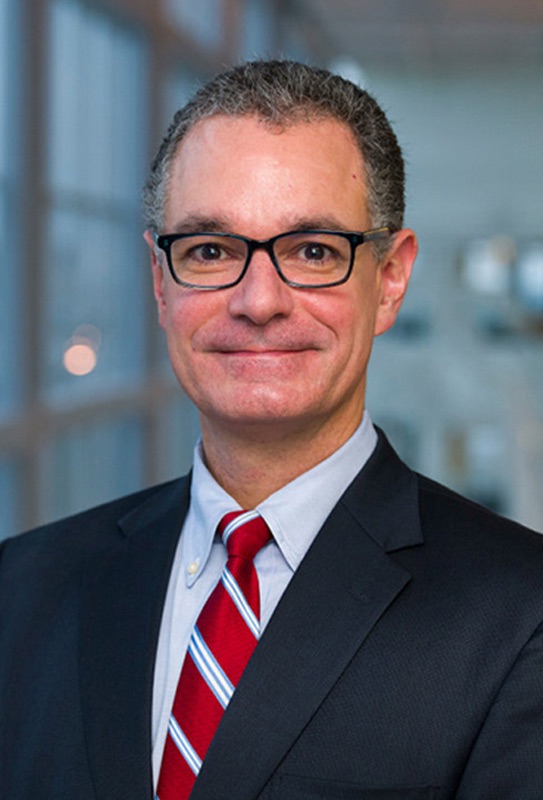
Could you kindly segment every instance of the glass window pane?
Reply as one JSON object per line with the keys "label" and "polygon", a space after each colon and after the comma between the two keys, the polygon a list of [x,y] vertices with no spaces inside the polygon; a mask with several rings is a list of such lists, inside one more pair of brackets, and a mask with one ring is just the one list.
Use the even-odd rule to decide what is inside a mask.
{"label": "glass window pane", "polygon": [[543,243],[533,242],[520,253],[516,269],[516,288],[517,294],[523,306],[526,310],[543,319]]}
{"label": "glass window pane", "polygon": [[86,25],[81,37],[81,48],[84,55],[84,67],[81,71],[86,89],[86,101],[81,112],[80,147],[80,156],[84,169],[82,190],[96,197],[110,196],[113,170],[115,133],[112,123],[112,115],[114,99],[113,87],[115,79],[114,66],[117,58],[113,48],[114,40],[112,26],[107,19],[97,15],[88,14],[86,21]]}
{"label": "glass window pane", "polygon": [[[0,417],[10,412],[16,403],[19,379],[18,356],[18,343],[16,338],[17,318],[14,299],[16,287],[16,271],[7,267],[12,261],[9,256],[5,258],[5,264],[0,270]],[[8,240],[7,192],[2,192],[0,184],[0,251],[5,257],[10,247]]]}
{"label": "glass window pane", "polygon": [[71,2],[62,2],[58,0],[51,7],[49,86],[49,150],[48,161],[50,181],[57,190],[74,190],[83,185],[82,172],[84,163],[79,157],[82,121],[82,108],[86,94],[81,66],[80,43],[81,16],[79,7]]}
{"label": "glass window pane", "polygon": [[112,21],[109,17],[67,0],[54,0],[51,13],[51,58],[49,74],[49,181],[57,192],[80,192],[98,199],[124,199],[133,204],[138,197],[144,175],[143,154],[144,106],[146,88],[143,44],[138,36]]}
{"label": "glass window pane", "polygon": [[264,0],[250,0],[245,5],[242,32],[242,56],[247,59],[253,59],[258,56],[264,57],[273,50],[274,24],[275,16],[273,7]]}
{"label": "glass window pane", "polygon": [[170,74],[165,84],[164,107],[164,128],[166,128],[170,123],[174,114],[178,110],[187,102],[198,87],[198,80],[196,74],[191,70],[183,66],[180,66]]}
{"label": "glass window pane", "polygon": [[206,46],[219,45],[223,35],[222,12],[223,0],[200,0],[196,3],[192,0],[167,0],[167,8],[173,22],[181,28],[185,29]]}
{"label": "glass window pane", "polygon": [[42,486],[41,515],[42,521],[52,520],[84,509],[136,490],[141,486],[143,475],[143,450],[142,425],[138,419],[131,417],[79,425],[53,441],[44,451],[42,461]]}
{"label": "glass window pane", "polygon": [[146,112],[146,101],[148,72],[144,48],[141,40],[130,32],[117,27],[112,38],[112,47],[115,53],[115,57],[110,79],[111,127],[109,133],[111,148],[110,164],[111,172],[111,188],[114,200],[130,205],[140,221],[140,196],[147,169],[145,133],[148,127]]}
{"label": "glass window pane", "polygon": [[0,0],[0,181],[3,176],[6,168],[7,160],[7,145],[6,141],[7,123],[8,95],[8,63],[10,51],[9,40],[8,0]]}
{"label": "glass window pane", "polygon": [[19,515],[19,473],[16,464],[7,458],[2,458],[0,461],[0,507],[3,511],[0,515],[0,540],[20,532],[21,525]]}
{"label": "glass window pane", "polygon": [[159,480],[166,480],[186,474],[190,469],[192,465],[194,447],[200,432],[198,414],[195,407],[183,391],[176,393],[174,399],[161,416],[160,439],[160,448],[161,462],[159,472]]}
{"label": "glass window pane", "polygon": [[52,61],[49,75],[50,91],[49,120],[51,209],[48,216],[43,341],[43,386],[48,400],[78,399],[90,393],[109,392],[141,378],[143,365],[144,305],[144,246],[142,242],[139,201],[144,169],[145,53],[140,37],[105,14],[89,8],[85,3],[53,0],[51,18]]}
{"label": "glass window pane", "polygon": [[[86,395],[113,391],[139,380],[143,369],[143,341],[144,327],[142,278],[143,268],[137,232],[122,220],[88,217],[78,212],[58,210],[50,215],[49,243],[46,273],[44,353],[44,389],[49,400],[78,399]],[[71,349],[78,346],[87,347],[88,369],[67,359],[68,352],[85,357],[85,352]]]}
{"label": "glass window pane", "polygon": [[20,94],[16,89],[14,77],[16,52],[13,45],[15,32],[14,7],[10,0],[0,0],[0,252],[2,256],[0,262],[0,416],[10,413],[16,404],[20,378],[18,329],[19,329],[16,306],[20,272],[16,267],[13,256],[16,236],[16,175],[14,167],[17,154],[14,150],[17,141],[18,103]]}

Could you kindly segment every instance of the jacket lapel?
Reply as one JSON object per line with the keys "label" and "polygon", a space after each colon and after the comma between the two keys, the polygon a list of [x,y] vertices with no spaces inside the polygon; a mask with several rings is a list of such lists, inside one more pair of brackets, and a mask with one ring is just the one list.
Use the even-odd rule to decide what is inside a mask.
{"label": "jacket lapel", "polygon": [[82,704],[91,770],[95,783],[96,796],[116,800],[149,800],[152,796],[151,744],[150,725],[154,664],[161,616],[170,570],[183,520],[188,507],[189,481],[185,479],[162,488],[120,521],[118,529],[111,532],[106,549],[98,551],[88,565],[83,596],[80,654]]}
{"label": "jacket lapel", "polygon": [[232,796],[239,800],[254,800],[297,737],[321,704],[379,619],[410,579],[410,575],[386,554],[392,550],[421,543],[415,476],[396,457],[382,436],[376,452],[343,497],[320,532],[290,584],[259,643],[217,731],[191,795],[191,800],[213,800]]}

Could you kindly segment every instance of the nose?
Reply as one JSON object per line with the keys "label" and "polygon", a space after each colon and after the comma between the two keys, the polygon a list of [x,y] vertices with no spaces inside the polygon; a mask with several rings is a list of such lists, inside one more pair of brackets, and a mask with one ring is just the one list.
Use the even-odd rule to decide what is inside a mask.
{"label": "nose", "polygon": [[259,249],[254,252],[247,270],[241,282],[231,289],[229,304],[230,313],[235,317],[245,317],[257,325],[264,325],[275,317],[284,317],[290,314],[294,305],[293,289],[286,284],[280,277],[270,257],[265,251]]}

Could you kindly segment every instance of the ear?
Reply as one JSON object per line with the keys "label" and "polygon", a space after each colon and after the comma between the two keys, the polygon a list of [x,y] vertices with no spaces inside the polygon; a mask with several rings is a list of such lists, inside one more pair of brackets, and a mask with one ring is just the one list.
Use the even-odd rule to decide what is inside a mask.
{"label": "ear", "polygon": [[378,267],[380,274],[380,300],[377,312],[374,333],[376,337],[391,328],[395,321],[407,289],[418,248],[417,238],[411,229],[403,229],[394,235],[394,241]]}
{"label": "ear", "polygon": [[152,231],[146,230],[144,234],[144,238],[150,250],[154,293],[157,305],[159,322],[162,327],[164,327],[165,321],[166,306],[165,291],[165,279],[162,261],[161,253],[158,249],[154,241]]}

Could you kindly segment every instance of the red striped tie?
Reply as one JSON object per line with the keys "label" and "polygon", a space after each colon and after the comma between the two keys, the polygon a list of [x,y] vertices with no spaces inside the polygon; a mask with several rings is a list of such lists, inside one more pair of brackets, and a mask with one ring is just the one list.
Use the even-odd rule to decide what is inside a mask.
{"label": "red striped tie", "polygon": [[170,720],[157,791],[158,800],[185,800],[189,795],[213,736],[244,669],[256,645],[260,630],[260,607],[258,578],[253,562],[255,555],[270,540],[270,532],[264,520],[254,511],[231,512],[223,517],[218,529],[227,548],[228,560],[220,580],[201,611],[192,634],[179,680]]}

